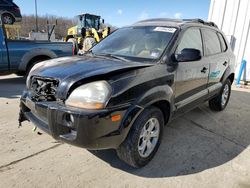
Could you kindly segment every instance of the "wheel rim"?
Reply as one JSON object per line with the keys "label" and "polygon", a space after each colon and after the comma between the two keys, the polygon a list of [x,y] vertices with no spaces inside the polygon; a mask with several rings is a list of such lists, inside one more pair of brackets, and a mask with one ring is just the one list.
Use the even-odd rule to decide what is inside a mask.
{"label": "wheel rim", "polygon": [[229,95],[229,86],[227,85],[225,85],[224,89],[223,89],[221,101],[223,101],[221,103],[223,107],[225,105],[228,99]]}
{"label": "wheel rim", "polygon": [[3,20],[4,18],[4,23],[9,24],[13,23],[12,22],[12,18],[9,16],[4,16]]}
{"label": "wheel rim", "polygon": [[154,150],[158,142],[159,138],[160,129],[160,125],[158,119],[154,118],[150,118],[145,124],[142,129],[140,135],[138,143],[138,151],[140,156],[144,158],[148,157]]}

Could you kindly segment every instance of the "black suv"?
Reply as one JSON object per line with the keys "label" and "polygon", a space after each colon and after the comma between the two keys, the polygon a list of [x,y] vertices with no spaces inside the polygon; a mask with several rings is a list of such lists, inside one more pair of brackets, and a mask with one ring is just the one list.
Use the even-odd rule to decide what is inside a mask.
{"label": "black suv", "polygon": [[71,144],[89,149],[106,149],[111,148],[116,149],[119,158],[134,167],[141,167],[147,164],[155,154],[161,142],[164,126],[173,118],[208,100],[210,108],[215,111],[221,111],[226,107],[230,97],[231,85],[234,80],[234,70],[235,58],[225,37],[215,24],[197,20],[152,19],[138,22],[133,25],[119,29],[103,40],[82,56],[61,58],[43,62],[35,65],[27,79],[27,89],[21,98],[19,123],[28,120],[57,139]]}
{"label": "black suv", "polygon": [[2,15],[4,24],[13,24],[15,22],[19,22],[23,19],[22,18],[21,14],[20,9],[13,1],[14,0],[0,0],[0,15]]}

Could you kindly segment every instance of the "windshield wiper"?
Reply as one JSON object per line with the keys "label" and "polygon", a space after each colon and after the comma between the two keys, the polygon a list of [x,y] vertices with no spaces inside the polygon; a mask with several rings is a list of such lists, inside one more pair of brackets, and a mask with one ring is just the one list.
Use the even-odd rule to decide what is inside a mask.
{"label": "windshield wiper", "polygon": [[127,62],[129,62],[129,60],[123,57],[116,55],[112,54],[108,54],[104,53],[106,54],[94,54],[94,55],[106,57],[115,59]]}
{"label": "windshield wiper", "polygon": [[105,53],[101,54],[96,54],[91,51],[93,50],[90,50],[86,52],[85,51],[84,55],[90,55],[92,57],[103,57],[101,58],[105,57],[111,59],[109,58],[116,59],[122,61],[129,62],[129,60],[123,57],[112,54]]}

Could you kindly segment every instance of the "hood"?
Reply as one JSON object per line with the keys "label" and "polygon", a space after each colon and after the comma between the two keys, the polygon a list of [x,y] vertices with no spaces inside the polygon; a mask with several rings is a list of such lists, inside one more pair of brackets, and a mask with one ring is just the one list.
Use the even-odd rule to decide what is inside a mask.
{"label": "hood", "polygon": [[146,67],[154,65],[152,64],[141,63],[135,62],[126,62],[118,60],[114,60],[110,58],[105,58],[82,56],[77,56],[75,57],[69,57],[59,58],[42,62],[35,65],[30,74],[29,77],[36,76],[57,79],[60,83],[57,92],[58,98],[65,98],[71,86],[75,83],[81,80],[92,77],[101,75],[105,75],[114,72],[124,70],[128,70]]}

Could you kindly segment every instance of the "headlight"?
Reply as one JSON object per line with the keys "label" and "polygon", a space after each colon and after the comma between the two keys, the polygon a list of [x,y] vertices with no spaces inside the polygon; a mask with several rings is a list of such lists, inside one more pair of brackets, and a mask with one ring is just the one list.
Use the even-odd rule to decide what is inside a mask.
{"label": "headlight", "polygon": [[37,67],[41,66],[41,63],[38,63],[34,65],[31,69],[27,77],[26,82],[26,87],[29,88],[30,80],[31,74]]}
{"label": "headlight", "polygon": [[69,97],[66,101],[65,104],[69,106],[80,108],[89,109],[101,109],[105,108],[107,102],[110,97],[111,93],[111,86],[105,81],[96,81],[98,82],[94,82],[87,84],[83,85],[77,88],[71,93]]}
{"label": "headlight", "polygon": [[29,88],[30,80],[31,75],[34,70],[44,65],[46,65],[44,64],[48,61],[42,61],[44,62],[39,62],[34,65],[30,70],[26,80],[26,87]]}

